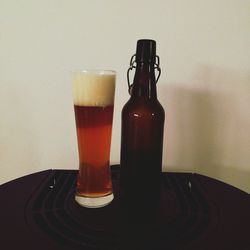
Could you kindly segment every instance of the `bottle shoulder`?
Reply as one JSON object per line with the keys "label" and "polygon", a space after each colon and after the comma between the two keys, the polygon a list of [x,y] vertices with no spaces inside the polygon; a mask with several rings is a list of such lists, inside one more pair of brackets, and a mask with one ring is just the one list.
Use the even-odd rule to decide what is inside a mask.
{"label": "bottle shoulder", "polygon": [[124,109],[131,108],[135,109],[139,108],[154,109],[160,109],[164,110],[162,105],[161,104],[158,100],[159,99],[136,98],[131,98],[130,96],[130,98],[125,104],[123,108]]}
{"label": "bottle shoulder", "polygon": [[158,115],[165,116],[164,108],[163,107],[157,99],[151,100],[150,99],[148,100],[140,98],[136,99],[130,98],[124,106],[122,110],[123,115],[124,114],[131,115],[137,114],[139,116],[143,116],[148,115],[152,116],[157,114]]}

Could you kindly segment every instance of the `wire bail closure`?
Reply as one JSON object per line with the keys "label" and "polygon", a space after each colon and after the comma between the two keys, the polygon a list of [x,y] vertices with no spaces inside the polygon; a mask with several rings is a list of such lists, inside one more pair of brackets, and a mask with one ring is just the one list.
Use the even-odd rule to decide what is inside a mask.
{"label": "wire bail closure", "polygon": [[[135,54],[131,57],[130,62],[130,66],[127,71],[127,75],[128,91],[130,95],[131,95],[131,94],[133,83],[130,82],[130,71],[131,71],[136,68],[136,62],[135,57],[136,59],[136,54]],[[161,74],[160,61],[159,55],[158,57],[156,54],[156,60],[154,64],[154,69],[158,71],[158,75],[156,79],[156,83],[155,81],[156,85],[159,79]]]}

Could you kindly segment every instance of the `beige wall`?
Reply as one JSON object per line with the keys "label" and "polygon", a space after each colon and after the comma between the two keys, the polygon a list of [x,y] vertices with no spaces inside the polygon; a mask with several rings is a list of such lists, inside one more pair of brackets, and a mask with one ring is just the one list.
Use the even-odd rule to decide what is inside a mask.
{"label": "beige wall", "polygon": [[246,0],[219,0],[215,1],[195,0],[183,1],[157,0],[153,1],[75,0],[69,1],[55,0],[33,1],[1,0],[0,7],[0,183],[33,172],[50,168],[64,168],[77,169],[77,159],[76,138],[70,86],[70,70],[85,68],[108,68],[117,70],[116,102],[111,162],[118,163],[120,146],[120,110],[128,98],[127,92],[126,73],[131,55],[135,52],[136,40],[140,38],[152,38],[157,40],[157,49],[161,59],[162,75],[158,85],[159,98],[164,106],[166,113],[166,123],[164,157],[164,171],[189,171],[202,173],[223,180],[250,193],[250,2]]}

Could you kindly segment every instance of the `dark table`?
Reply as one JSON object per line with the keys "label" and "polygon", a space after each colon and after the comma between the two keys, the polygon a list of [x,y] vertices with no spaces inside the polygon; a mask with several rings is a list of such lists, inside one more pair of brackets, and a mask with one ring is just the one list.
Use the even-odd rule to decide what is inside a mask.
{"label": "dark table", "polygon": [[89,209],[81,207],[74,201],[74,190],[77,171],[73,170],[48,170],[23,177],[0,186],[1,212],[0,231],[1,249],[30,249],[34,250],[49,249],[61,250],[78,249],[155,249],[168,249],[231,250],[250,250],[250,195],[225,183],[198,174],[186,173],[162,173],[162,183],[158,204],[149,199],[149,204],[135,204],[133,210],[127,210],[119,197],[119,166],[115,164],[112,168],[112,176],[115,199],[111,204],[103,208],[95,209]]}

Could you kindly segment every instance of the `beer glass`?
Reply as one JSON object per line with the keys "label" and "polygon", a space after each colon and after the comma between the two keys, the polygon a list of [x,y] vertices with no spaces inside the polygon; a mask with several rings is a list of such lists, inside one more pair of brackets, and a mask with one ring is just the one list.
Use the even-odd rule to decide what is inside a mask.
{"label": "beer glass", "polygon": [[76,202],[82,206],[92,208],[102,207],[110,203],[113,199],[112,184],[109,161],[110,159],[110,152],[112,128],[115,85],[116,72],[109,70],[86,70],[82,71],[73,72],[73,77],[72,84],[74,108],[78,147],[79,159],[79,168],[77,180],[75,198]]}

